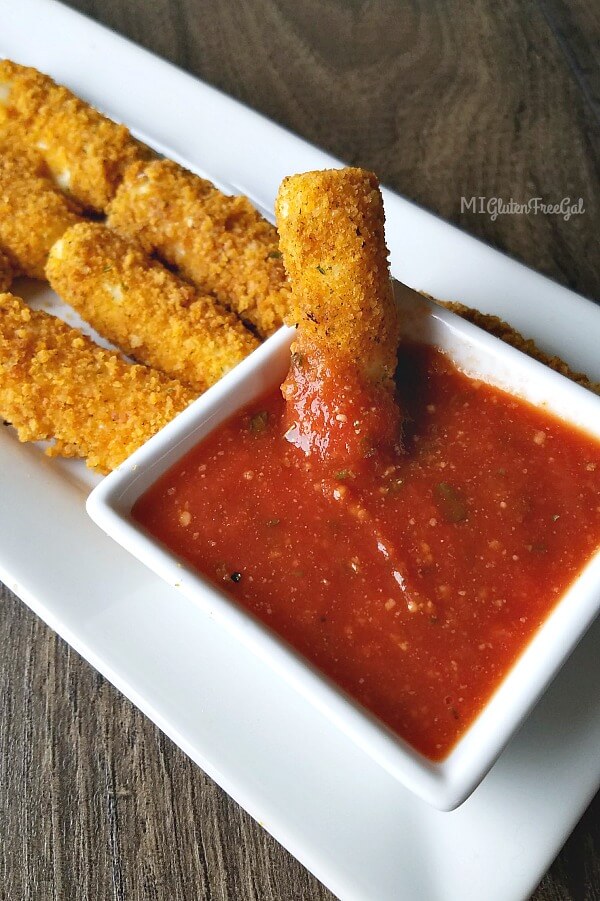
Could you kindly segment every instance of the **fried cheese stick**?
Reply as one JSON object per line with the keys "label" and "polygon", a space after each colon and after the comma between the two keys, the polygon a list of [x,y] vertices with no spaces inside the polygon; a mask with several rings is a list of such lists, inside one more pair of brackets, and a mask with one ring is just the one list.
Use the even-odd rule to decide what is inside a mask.
{"label": "fried cheese stick", "polygon": [[102,349],[78,331],[43,311],[32,311],[19,297],[0,293],[0,416],[15,426],[20,442],[55,439],[55,443],[46,450],[49,456],[86,457],[88,467],[109,471],[113,469],[192,401],[196,394],[174,380],[143,366],[129,364],[116,353]]}
{"label": "fried cheese stick", "polygon": [[13,279],[13,270],[7,255],[0,249],[0,293],[7,291]]}
{"label": "fried cheese stick", "polygon": [[42,160],[27,152],[21,153],[13,141],[3,141],[0,137],[0,243],[16,273],[40,279],[45,279],[45,267],[51,246],[69,227],[81,220],[74,205],[58,190],[50,179],[43,174],[44,168]]}
{"label": "fried cheese stick", "polygon": [[308,454],[357,462],[371,455],[377,446],[396,447],[400,439],[400,414],[395,399],[394,375],[400,331],[399,317],[390,279],[384,235],[383,204],[376,177],[371,172],[352,168],[304,173],[284,179],[276,200],[276,213],[284,262],[292,287],[292,316],[298,327],[290,371],[282,389],[287,402],[288,438]]}
{"label": "fried cheese stick", "polygon": [[148,158],[152,152],[132,138],[127,128],[114,122],[36,69],[22,66],[8,60],[0,60],[0,130],[5,127],[19,134],[23,140],[37,148],[43,156],[57,184],[85,207],[100,212],[104,211],[112,198],[127,166],[136,160]]}
{"label": "fried cheese stick", "polygon": [[396,366],[396,356],[400,333],[400,323],[391,285],[385,241],[383,204],[376,175],[356,168],[304,173],[286,178],[280,187],[276,204],[277,221],[285,266],[292,285],[292,318],[298,325],[302,333],[340,353],[358,360],[369,378],[375,381],[392,379]]}
{"label": "fried cheese stick", "polygon": [[267,337],[281,326],[289,308],[290,291],[281,259],[276,229],[258,213],[246,197],[224,195],[211,183],[169,160],[156,160],[146,163],[136,163],[129,168],[109,208],[108,224],[123,235],[137,238],[147,252],[155,252],[204,291],[214,293],[219,300],[254,326],[261,337]]}
{"label": "fried cheese stick", "polygon": [[159,369],[200,392],[215,382],[258,346],[258,342],[237,317],[220,307],[211,296],[203,295],[157,262],[147,257],[137,242],[125,239],[101,224],[86,222],[70,228],[51,250],[46,272],[52,288],[102,335],[139,361]]}

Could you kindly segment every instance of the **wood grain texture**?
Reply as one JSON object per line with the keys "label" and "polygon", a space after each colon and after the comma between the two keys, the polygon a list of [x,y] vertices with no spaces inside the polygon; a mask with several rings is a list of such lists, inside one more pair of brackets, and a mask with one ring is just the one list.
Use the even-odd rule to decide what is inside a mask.
{"label": "wood grain texture", "polygon": [[130,703],[4,588],[0,588],[2,617],[0,679],[0,901],[197,901],[201,899],[225,901],[276,901],[283,898],[314,901],[332,896]]}
{"label": "wood grain texture", "polygon": [[[394,0],[252,0],[72,0],[71,5],[212,83],[349,162],[371,167],[393,188],[550,276],[589,296],[600,297],[598,140],[600,85],[597,44],[600,33],[600,7],[585,0],[478,0],[399,3]],[[221,899],[225,901],[324,901],[332,896],[130,704],[5,590],[0,596],[0,900]],[[600,797],[595,800],[535,894],[535,901],[600,900]],[[460,196],[556,200],[583,197],[586,213],[569,221],[547,215],[491,217],[461,211]]]}

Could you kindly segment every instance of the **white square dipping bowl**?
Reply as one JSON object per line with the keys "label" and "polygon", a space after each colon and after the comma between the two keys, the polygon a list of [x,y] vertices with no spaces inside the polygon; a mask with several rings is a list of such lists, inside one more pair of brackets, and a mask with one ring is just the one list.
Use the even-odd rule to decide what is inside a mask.
{"label": "white square dipping bowl", "polygon": [[[94,489],[86,502],[89,515],[106,533],[231,632],[296,689],[376,761],[422,799],[441,810],[452,810],[462,803],[480,783],[594,619],[600,607],[600,552],[596,553],[566,591],[472,725],[443,762],[433,762],[421,755],[340,689],[254,617],[149,534],[130,517],[136,500],[167,470],[223,421],[282,381],[287,371],[293,330],[282,329],[130,457]],[[600,398],[397,282],[395,291],[402,310],[405,337],[438,346],[465,373],[502,388],[600,439]]]}

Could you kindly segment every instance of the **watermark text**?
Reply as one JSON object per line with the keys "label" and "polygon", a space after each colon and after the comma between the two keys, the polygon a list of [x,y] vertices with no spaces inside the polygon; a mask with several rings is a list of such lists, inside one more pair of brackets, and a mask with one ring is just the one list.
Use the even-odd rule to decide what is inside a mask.
{"label": "watermark text", "polygon": [[488,215],[493,222],[500,216],[509,215],[550,215],[562,217],[564,221],[569,221],[572,216],[584,214],[585,210],[583,198],[573,199],[567,196],[556,202],[548,202],[540,197],[533,197],[523,202],[516,201],[512,198],[506,201],[499,197],[471,196],[473,197],[461,197],[461,213],[469,212],[477,214]]}

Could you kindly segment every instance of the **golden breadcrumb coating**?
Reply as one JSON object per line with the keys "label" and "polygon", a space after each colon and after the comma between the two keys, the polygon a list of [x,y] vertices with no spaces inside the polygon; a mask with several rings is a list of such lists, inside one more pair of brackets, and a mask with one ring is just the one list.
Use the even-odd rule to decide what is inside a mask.
{"label": "golden breadcrumb coating", "polygon": [[572,370],[567,363],[557,356],[551,356],[540,349],[532,339],[525,337],[508,323],[493,314],[484,313],[458,302],[440,301],[430,295],[424,294],[431,300],[448,309],[506,343],[525,353],[529,356],[600,396],[600,383],[594,382],[585,374]]}
{"label": "golden breadcrumb coating", "polygon": [[281,259],[276,228],[258,213],[246,197],[224,195],[209,182],[169,160],[156,160],[151,162],[132,164],[109,208],[108,224],[123,235],[137,238],[147,252],[156,253],[204,291],[214,293],[219,300],[254,326],[261,337],[267,337],[280,327],[289,309],[290,293]]}
{"label": "golden breadcrumb coating", "polygon": [[7,255],[0,249],[0,293],[7,291],[13,279],[13,269]]}
{"label": "golden breadcrumb coating", "polygon": [[30,152],[22,153],[12,140],[3,140],[0,134],[0,244],[7,255],[16,274],[21,274],[41,279],[45,278],[45,267],[50,249],[57,239],[71,226],[81,219],[71,201],[58,190],[50,179],[43,174],[44,166],[41,158],[36,159]]}
{"label": "golden breadcrumb coating", "polygon": [[9,294],[0,294],[0,415],[15,427],[21,441],[55,439],[55,443],[47,450],[48,455],[86,458],[88,466],[105,472],[112,470],[191,402],[196,394],[178,382],[143,366],[129,364],[116,353],[102,349],[78,331],[43,311],[33,311],[20,299]]}
{"label": "golden breadcrumb coating", "polygon": [[385,244],[383,204],[376,175],[360,169],[347,169],[310,172],[285,178],[280,187],[276,203],[276,215],[285,266],[292,286],[292,321],[298,323],[299,333],[315,343],[357,361],[369,379],[374,381],[391,379],[395,370],[400,328],[398,309],[393,296]]}
{"label": "golden breadcrumb coating", "polygon": [[46,270],[47,276],[53,289],[102,335],[139,361],[156,368],[200,391],[205,390],[258,346],[258,342],[235,315],[225,310],[210,296],[201,295],[194,287],[184,282],[158,262],[147,257],[137,242],[125,239],[101,224],[86,222],[72,227],[52,248]]}
{"label": "golden breadcrumb coating", "polygon": [[4,124],[20,133],[23,139],[37,148],[43,156],[57,184],[85,207],[99,212],[104,211],[112,198],[127,166],[136,160],[148,158],[151,151],[132,138],[127,128],[110,120],[62,86],[58,85],[49,77],[32,68],[22,66],[8,60],[0,60],[0,131]]}

